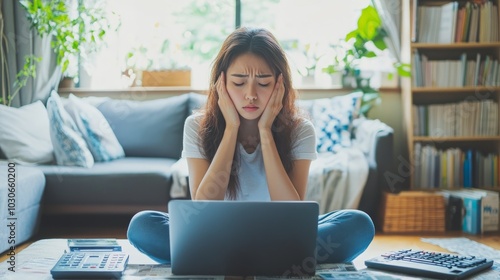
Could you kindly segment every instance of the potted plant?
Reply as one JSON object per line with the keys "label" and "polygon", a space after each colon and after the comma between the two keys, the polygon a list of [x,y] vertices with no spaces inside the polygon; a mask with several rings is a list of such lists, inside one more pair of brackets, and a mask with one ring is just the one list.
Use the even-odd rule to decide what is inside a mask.
{"label": "potted plant", "polygon": [[27,18],[31,25],[31,28],[35,29],[40,36],[52,36],[51,46],[56,55],[57,63],[61,68],[64,78],[77,79],[78,75],[78,68],[87,55],[98,50],[104,43],[104,39],[109,31],[119,27],[113,27],[111,21],[103,9],[99,6],[99,2],[87,1],[80,0],[76,1],[62,0],[28,0],[19,2],[26,11]]}
{"label": "potted plant", "polygon": [[134,81],[128,84],[135,86],[153,87],[166,86],[191,86],[191,70],[187,65],[185,57],[181,51],[182,48],[178,45],[171,43],[169,39],[164,39],[159,46],[151,45],[150,46],[140,45],[132,49],[126,56],[126,66],[127,72],[127,76]]}
{"label": "potted plant", "polygon": [[329,55],[331,58],[331,63],[322,69],[322,71],[332,76],[332,80],[339,80],[343,88],[357,88],[356,79],[354,78],[360,75],[359,65],[352,54],[352,51],[345,41],[342,41],[338,44],[330,46],[332,50]]}
{"label": "potted plant", "polygon": [[[363,72],[360,68],[360,60],[377,57],[377,53],[388,48],[384,40],[387,36],[387,33],[383,27],[382,23],[377,11],[373,6],[370,5],[363,9],[357,23],[357,28],[346,35],[344,41],[337,45],[333,46],[335,54],[331,64],[323,69],[324,72],[329,73],[342,72],[342,79],[344,87],[359,89],[363,91],[363,99],[361,109],[362,114],[367,114],[374,104],[380,102],[380,95],[378,91],[370,86],[370,76]],[[396,62],[394,65],[399,75],[404,76],[409,76],[409,65]]]}

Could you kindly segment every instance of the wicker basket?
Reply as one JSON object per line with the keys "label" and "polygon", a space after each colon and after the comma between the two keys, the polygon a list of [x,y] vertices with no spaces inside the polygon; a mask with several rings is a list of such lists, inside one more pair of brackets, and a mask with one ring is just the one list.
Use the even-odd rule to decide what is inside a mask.
{"label": "wicker basket", "polygon": [[398,194],[384,193],[381,206],[381,224],[380,228],[383,232],[392,233],[440,232],[445,232],[445,198],[440,194],[431,192],[415,191],[405,191]]}

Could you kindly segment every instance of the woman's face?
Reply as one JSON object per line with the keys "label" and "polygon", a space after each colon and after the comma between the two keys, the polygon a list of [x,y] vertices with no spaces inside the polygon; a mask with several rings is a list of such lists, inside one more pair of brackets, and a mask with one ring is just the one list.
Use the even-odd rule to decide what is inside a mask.
{"label": "woman's face", "polygon": [[273,72],[267,63],[263,58],[251,53],[246,53],[237,57],[232,63],[227,70],[226,77],[226,86],[228,93],[234,104],[240,116],[248,120],[254,120],[259,118],[263,112],[269,100],[275,86],[276,79]]}

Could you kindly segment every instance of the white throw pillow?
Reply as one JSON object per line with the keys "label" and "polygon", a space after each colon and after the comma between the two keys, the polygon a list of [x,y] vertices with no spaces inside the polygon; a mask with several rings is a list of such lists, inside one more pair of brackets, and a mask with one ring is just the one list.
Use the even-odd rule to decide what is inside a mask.
{"label": "white throw pillow", "polygon": [[0,105],[0,148],[8,159],[13,162],[35,164],[48,163],[54,160],[53,152],[54,152],[49,132],[49,120],[46,109],[41,101],[37,102],[17,108]]}
{"label": "white throw pillow", "polygon": [[94,163],[94,158],[89,150],[85,141],[80,134],[73,120],[65,110],[62,102],[57,92],[52,91],[47,103],[47,107],[50,123],[50,135],[54,148],[57,165],[78,166],[90,168]]}
{"label": "white throw pillow", "polygon": [[104,162],[123,157],[125,156],[124,150],[116,137],[108,122],[103,115],[98,109],[82,100],[71,93],[67,101],[64,106],[67,112],[72,118],[87,144],[88,147],[96,162]]}

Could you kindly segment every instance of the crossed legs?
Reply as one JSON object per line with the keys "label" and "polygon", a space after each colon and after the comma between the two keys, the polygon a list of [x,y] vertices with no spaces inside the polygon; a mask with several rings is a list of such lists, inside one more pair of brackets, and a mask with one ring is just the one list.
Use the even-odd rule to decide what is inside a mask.
{"label": "crossed legs", "polygon": [[[366,249],[373,239],[375,231],[373,223],[369,216],[364,212],[357,210],[339,210],[318,216],[318,229],[316,255],[317,263],[340,263],[352,261]],[[136,214],[131,220],[127,234],[129,240],[136,248],[156,261],[160,263],[170,263],[169,226],[169,218],[167,213],[156,211],[143,211]]]}

